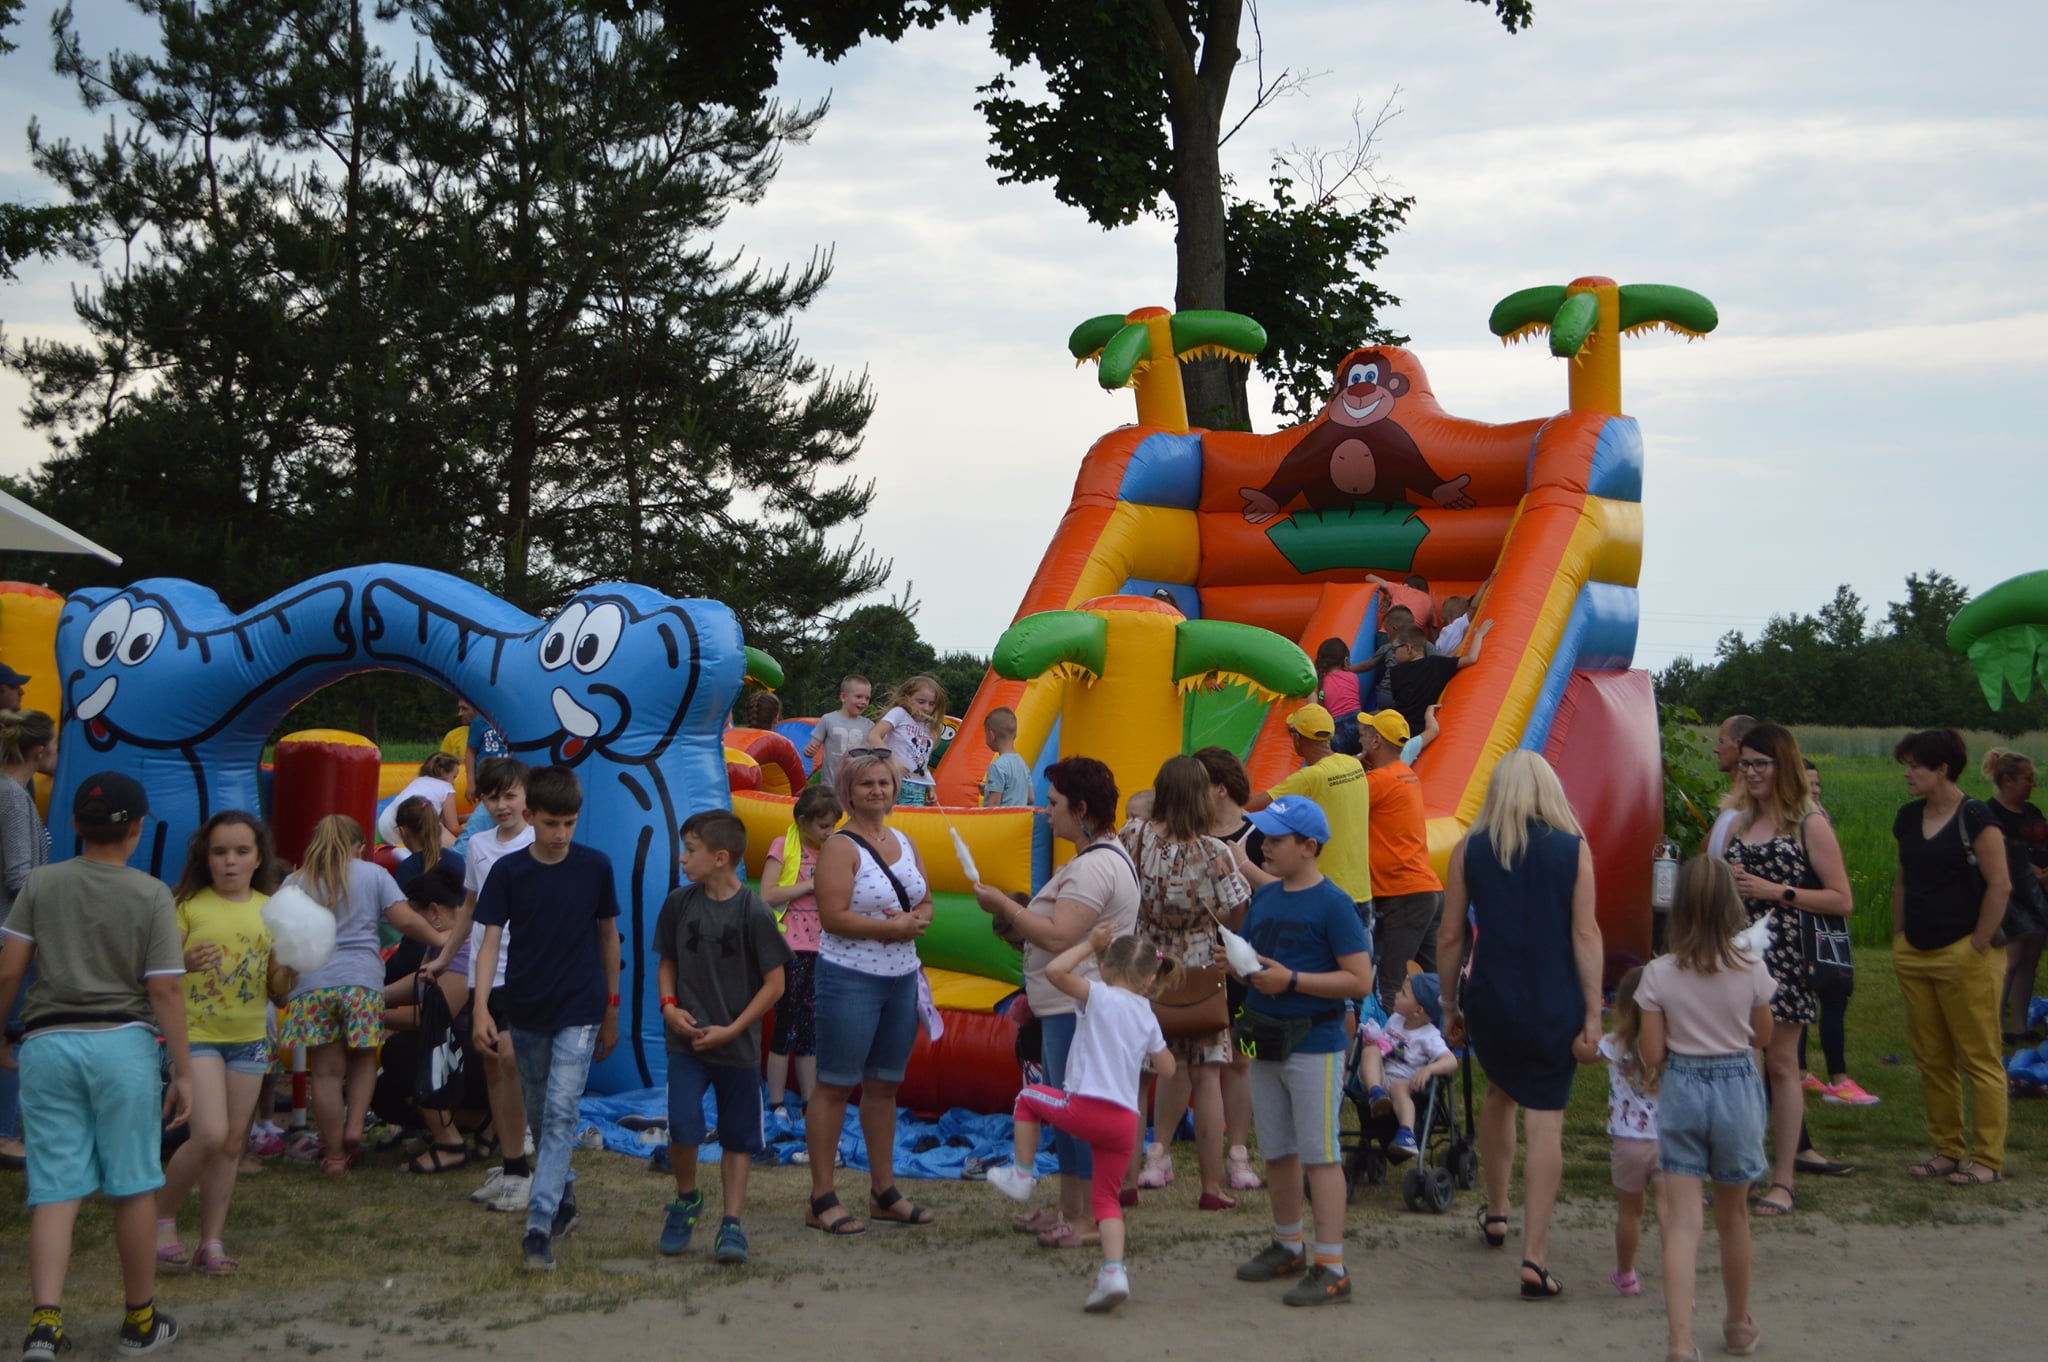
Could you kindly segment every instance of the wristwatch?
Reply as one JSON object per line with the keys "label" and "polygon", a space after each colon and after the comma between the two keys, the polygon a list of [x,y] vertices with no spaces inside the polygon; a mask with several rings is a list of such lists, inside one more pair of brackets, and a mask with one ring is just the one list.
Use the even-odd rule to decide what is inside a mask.
{"label": "wristwatch", "polygon": [[1290,969],[1290,976],[1286,992],[1291,994],[1297,991],[1299,971]]}
{"label": "wristwatch", "polygon": [[1790,904],[1795,901],[1796,888],[1787,885],[1780,896],[1785,903]]}

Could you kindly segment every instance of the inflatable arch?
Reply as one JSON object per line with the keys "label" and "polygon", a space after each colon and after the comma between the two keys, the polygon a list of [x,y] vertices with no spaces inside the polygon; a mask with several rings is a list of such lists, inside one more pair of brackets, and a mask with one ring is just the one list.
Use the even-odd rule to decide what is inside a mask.
{"label": "inflatable arch", "polygon": [[[577,839],[609,854],[617,878],[623,958],[621,1046],[591,1073],[591,1090],[610,1093],[664,1082],[664,1048],[650,938],[662,900],[680,881],[680,823],[696,811],[729,806],[720,731],[746,672],[740,629],[729,609],[713,601],[675,599],[635,584],[601,584],[576,593],[550,621],[534,617],[463,579],[416,567],[373,565],[322,575],[237,615],[208,589],[183,580],[149,579],[120,590],[83,589],[66,600],[55,632],[64,728],[55,788],[66,791],[92,771],[117,768],[139,779],[150,793],[153,819],[134,864],[155,876],[175,877],[189,836],[216,810],[259,807],[258,764],[264,744],[290,709],[318,689],[352,674],[385,669],[420,676],[471,700],[529,765],[565,764],[580,776],[586,797]],[[75,840],[60,835],[54,856],[75,854]]]}

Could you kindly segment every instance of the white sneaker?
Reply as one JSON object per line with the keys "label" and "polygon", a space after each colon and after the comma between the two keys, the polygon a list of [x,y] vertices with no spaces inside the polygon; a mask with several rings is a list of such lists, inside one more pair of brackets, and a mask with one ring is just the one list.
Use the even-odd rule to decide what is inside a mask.
{"label": "white sneaker", "polygon": [[1036,1179],[1013,1162],[988,1170],[986,1177],[987,1183],[1013,1200],[1022,1203],[1031,1199]]}
{"label": "white sneaker", "polygon": [[1084,1305],[1085,1311],[1091,1313],[1106,1313],[1128,1299],[1130,1292],[1129,1282],[1126,1270],[1104,1266],[1098,1273],[1095,1285]]}
{"label": "white sneaker", "polygon": [[486,1209],[496,1212],[524,1214],[528,1207],[531,1180],[530,1176],[503,1175],[493,1198],[485,1203]]}
{"label": "white sneaker", "polygon": [[486,1204],[494,1200],[497,1196],[504,1173],[503,1166],[493,1166],[488,1171],[482,1184],[470,1194],[470,1199],[473,1203]]}

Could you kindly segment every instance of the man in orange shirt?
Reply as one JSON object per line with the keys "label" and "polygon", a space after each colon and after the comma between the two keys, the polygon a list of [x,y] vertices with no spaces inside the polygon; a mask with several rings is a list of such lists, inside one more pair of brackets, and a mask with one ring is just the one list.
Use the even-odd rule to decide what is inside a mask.
{"label": "man in orange shirt", "polygon": [[1369,827],[1369,857],[1375,908],[1374,958],[1381,963],[1376,984],[1382,1004],[1391,1013],[1394,998],[1406,976],[1406,963],[1413,958],[1426,972],[1436,970],[1436,937],[1443,904],[1443,887],[1429,860],[1423,795],[1417,775],[1399,759],[1402,747],[1411,737],[1408,723],[1396,710],[1360,714],[1361,762],[1366,769],[1372,814]]}

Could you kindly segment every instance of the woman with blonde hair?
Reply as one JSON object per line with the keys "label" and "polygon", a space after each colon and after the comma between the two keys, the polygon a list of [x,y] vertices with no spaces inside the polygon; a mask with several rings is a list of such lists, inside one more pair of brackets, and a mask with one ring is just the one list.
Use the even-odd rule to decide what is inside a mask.
{"label": "woman with blonde hair", "polygon": [[317,824],[300,869],[285,882],[332,911],[337,919],[336,950],[325,967],[298,977],[279,1020],[279,1047],[307,1046],[316,1141],[291,1151],[296,1162],[311,1163],[317,1158],[323,1173],[345,1175],[357,1156],[377,1068],[377,1048],[381,1044],[384,970],[376,930],[381,917],[406,936],[439,949],[446,941],[410,905],[389,872],[361,857],[367,841],[359,823],[344,815],[328,815]]}
{"label": "woman with blonde hair", "polygon": [[2048,934],[2048,821],[2030,799],[2036,780],[2035,765],[2025,754],[1994,747],[1984,755],[1981,770],[1994,787],[1994,798],[1987,804],[2004,833],[2011,888],[2003,928],[2008,945],[2001,1011],[2007,1017],[2003,1038],[2008,1044],[2033,1045],[2040,1035],[2030,1029],[2027,1016],[2039,960]]}
{"label": "woman with blonde hair", "polygon": [[1831,824],[1812,797],[1802,757],[1793,734],[1779,725],[1763,722],[1740,738],[1735,782],[1723,806],[1735,814],[1725,852],[1751,923],[1769,917],[1771,936],[1764,963],[1778,986],[1770,1005],[1776,1026],[1765,1054],[1766,1080],[1771,1100],[1772,1182],[1755,1211],[1766,1217],[1789,1214],[1796,1206],[1794,1186],[1804,1108],[1798,1046],[1803,1029],[1819,1019],[1818,1001],[1808,977],[1799,914],[1803,912],[1846,918],[1854,908],[1841,849]]}
{"label": "woman with blonde hair", "polygon": [[[1139,898],[1138,931],[1160,942],[1162,950],[1190,970],[1223,963],[1218,926],[1238,926],[1250,899],[1250,888],[1230,849],[1210,833],[1216,821],[1209,769],[1192,756],[1176,756],[1163,763],[1153,783],[1154,804],[1151,819],[1126,822],[1119,835],[1138,872]],[[1224,1128],[1221,1074],[1230,1064],[1233,1047],[1228,1027],[1215,1032],[1169,1039],[1176,1068],[1156,1084],[1153,1112],[1153,1142],[1147,1145],[1138,1186],[1153,1189],[1170,1184],[1173,1174],[1169,1149],[1173,1133],[1192,1098],[1201,1189],[1199,1209],[1228,1210],[1237,1204],[1225,1189]]]}
{"label": "woman with blonde hair", "polygon": [[[1592,857],[1556,775],[1537,753],[1517,749],[1497,763],[1473,828],[1450,853],[1438,955],[1447,1038],[1457,1045],[1466,1034],[1489,1081],[1478,1132],[1488,1196],[1478,1218],[1489,1248],[1504,1247],[1519,1108],[1527,1140],[1524,1175],[1525,1218],[1520,1288],[1523,1298],[1542,1300],[1560,1295],[1563,1284],[1544,1267],[1549,1225],[1562,1173],[1562,1127],[1576,1069],[1575,1044],[1590,1053],[1601,1040],[1602,939],[1596,922]],[[1468,907],[1478,931],[1468,978],[1459,981],[1471,938]]]}
{"label": "woman with blonde hair", "polygon": [[[58,749],[57,730],[49,715],[36,711],[0,710],[0,922],[4,922],[29,872],[48,862],[50,839],[33,794],[34,777],[54,773]],[[0,1167],[24,1168],[26,1151],[20,1140],[19,1081],[15,1068],[0,1065]],[[17,998],[15,1020],[33,977],[34,962]]]}

